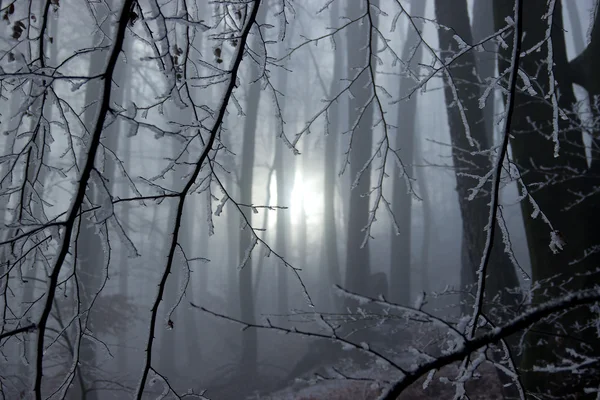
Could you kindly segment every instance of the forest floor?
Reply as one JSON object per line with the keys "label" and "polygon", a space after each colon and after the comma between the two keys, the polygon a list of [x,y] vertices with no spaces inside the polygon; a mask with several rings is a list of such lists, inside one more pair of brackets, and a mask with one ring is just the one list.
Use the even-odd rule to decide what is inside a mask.
{"label": "forest floor", "polygon": [[[299,380],[288,388],[266,396],[252,397],[253,399],[270,400],[376,400],[382,391],[384,387],[376,382],[389,381],[396,378],[388,371],[375,367],[367,370],[355,372],[352,377],[358,379],[365,379],[365,381],[344,379],[326,380],[320,380],[309,382]],[[405,391],[397,400],[446,399],[453,399],[456,393],[456,387],[451,383],[445,383],[446,379],[453,379],[457,374],[457,365],[450,365],[439,371],[427,386],[423,388],[426,377],[421,378]],[[502,400],[502,387],[496,370],[491,365],[484,365],[478,369],[480,376],[472,378],[465,386],[466,391],[471,399],[492,400]],[[367,382],[366,379],[373,379]]]}

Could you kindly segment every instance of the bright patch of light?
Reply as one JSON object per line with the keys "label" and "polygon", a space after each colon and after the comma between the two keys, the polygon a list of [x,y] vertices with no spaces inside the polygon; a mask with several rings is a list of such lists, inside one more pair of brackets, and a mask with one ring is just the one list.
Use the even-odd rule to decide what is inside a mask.
{"label": "bright patch of light", "polygon": [[297,174],[291,196],[291,202],[290,206],[291,218],[293,224],[297,224],[302,218],[306,219],[307,223],[315,223],[322,218],[323,210],[323,196],[321,188],[317,185],[318,181],[314,179],[308,179],[304,178],[300,175]]}

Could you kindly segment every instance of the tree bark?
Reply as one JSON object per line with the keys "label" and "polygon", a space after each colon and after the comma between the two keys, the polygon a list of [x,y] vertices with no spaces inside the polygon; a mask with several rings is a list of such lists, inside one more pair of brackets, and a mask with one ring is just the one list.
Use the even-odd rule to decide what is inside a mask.
{"label": "tree bark", "polygon": [[[478,104],[479,90],[474,81],[473,70],[475,66],[475,59],[472,51],[466,53],[448,67],[447,73],[444,74],[446,104],[448,105],[448,119],[452,148],[454,167],[457,171],[456,177],[459,202],[463,223],[463,263],[461,275],[463,288],[476,282],[476,272],[480,264],[485,246],[485,227],[488,221],[489,210],[487,194],[492,186],[488,183],[483,187],[484,193],[480,193],[469,201],[470,191],[478,182],[465,174],[473,176],[484,176],[492,167],[492,161],[486,156],[473,153],[478,149],[484,150],[490,148],[485,130],[476,128],[476,121],[483,121],[483,113]],[[467,43],[472,43],[472,36],[468,16],[466,0],[458,0],[450,2],[442,0],[435,0],[437,21],[442,25],[452,27],[451,31],[438,29],[442,60],[458,51],[458,45],[454,38],[455,33]],[[486,286],[486,297],[489,301],[499,294],[500,303],[505,306],[515,305],[518,296],[510,294],[507,290],[518,288],[519,284],[515,270],[504,250],[501,235],[496,235],[493,244],[492,255],[488,269],[488,278]],[[456,88],[457,94],[464,108],[464,114],[468,122],[472,138],[478,146],[473,148],[469,143],[460,111],[454,103],[452,85]],[[471,303],[470,297],[464,296],[462,301]],[[503,320],[506,316],[501,312],[497,317]],[[470,308],[466,307],[464,312],[470,312]]]}
{"label": "tree bark", "polygon": [[[338,309],[337,301],[339,297],[334,294],[332,287],[336,284],[341,285],[340,266],[338,247],[335,198],[336,192],[336,172],[338,167],[336,163],[338,151],[338,135],[341,130],[340,123],[340,115],[341,107],[339,103],[333,103],[328,114],[329,120],[328,131],[325,137],[325,145],[323,161],[324,179],[323,184],[324,206],[323,229],[323,252],[327,281],[324,292],[329,306],[333,312]],[[342,37],[336,37],[337,42],[334,56],[333,75],[330,88],[329,98],[335,96],[340,90],[340,82],[346,62],[346,55],[341,45]],[[340,21],[340,3],[333,3],[331,13],[331,27],[337,26]]]}
{"label": "tree bark", "polygon": [[[411,302],[411,262],[412,258],[411,249],[412,201],[413,193],[409,192],[403,175],[407,174],[412,180],[414,172],[413,165],[414,159],[416,127],[417,99],[416,95],[413,95],[399,104],[397,120],[396,149],[403,164],[404,170],[395,165],[394,170],[393,184],[392,211],[395,217],[399,232],[393,226],[391,234],[390,275],[390,286],[389,290],[391,302],[408,306]],[[405,68],[410,68],[401,74],[399,91],[402,98],[414,85],[414,79],[410,78],[408,74],[417,73],[418,67],[422,59],[423,50],[420,39],[423,23],[423,19],[413,19],[415,25],[409,24],[408,31],[401,58],[408,64]],[[424,16],[426,1],[412,2],[410,11],[411,15],[420,17]],[[415,51],[414,46],[418,46]]]}
{"label": "tree bark", "polygon": [[[365,196],[370,190],[370,182],[371,168],[367,167],[364,171],[357,186],[351,191],[348,218],[346,272],[345,286],[349,291],[362,292],[367,288],[370,273],[369,244],[367,243],[361,248],[365,233],[362,229],[367,225],[369,214],[369,196]],[[371,23],[375,24],[377,17],[372,14],[373,22],[365,16],[362,24],[354,24],[348,27],[347,33],[348,37],[348,70],[355,74],[371,63],[372,46],[376,46],[376,39],[370,37]],[[352,147],[350,151],[350,178],[353,182],[364,167],[371,154],[372,144],[373,108],[369,105],[362,115],[352,135]],[[354,125],[359,113],[366,104],[374,89],[371,82],[370,70],[366,69],[350,86],[351,97],[349,103],[350,126]],[[365,2],[352,1],[347,4],[347,14],[349,18],[355,18],[367,11]]]}
{"label": "tree bark", "polygon": [[[474,41],[478,42],[490,36],[494,33],[493,24],[493,0],[475,0],[473,6],[472,32]],[[479,81],[479,96],[483,95],[487,85],[486,78],[493,78],[496,66],[496,59],[497,45],[494,41],[489,41],[483,45],[484,51],[475,53],[475,58],[477,69],[477,76],[473,78]],[[490,146],[494,144],[494,122],[495,98],[493,90],[486,100],[483,110],[483,120],[479,121],[473,121],[474,129],[484,129],[487,137],[487,141]]]}
{"label": "tree bark", "polygon": [[[597,252],[584,257],[584,251],[600,243],[600,207],[595,197],[569,208],[577,198],[577,193],[591,193],[600,181],[592,172],[598,164],[598,159],[592,160],[592,167],[588,169],[581,131],[570,127],[570,123],[558,118],[560,148],[558,157],[554,157],[555,145],[551,139],[553,131],[553,108],[549,100],[541,99],[550,89],[546,63],[548,44],[545,39],[549,21],[540,17],[548,12],[546,0],[529,0],[523,14],[523,26],[528,27],[523,39],[523,49],[529,49],[543,40],[545,44],[541,51],[531,53],[522,58],[520,69],[530,77],[537,77],[536,98],[520,90],[515,95],[516,107],[512,118],[513,136],[511,143],[513,158],[520,169],[524,185],[552,225],[548,226],[541,217],[531,218],[538,211],[527,198],[521,202],[532,267],[532,280],[544,285],[534,293],[533,304],[569,291],[590,287],[594,283],[581,276],[595,270],[600,260]],[[556,323],[538,324],[529,334],[522,364],[524,385],[528,391],[537,392],[543,397],[551,394],[555,398],[566,398],[572,394],[585,399],[584,388],[589,387],[597,388],[600,382],[597,375],[564,373],[552,374],[551,380],[546,373],[533,371],[533,367],[561,362],[561,357],[570,358],[563,349],[571,348],[580,353],[597,357],[600,344],[595,331],[578,327],[596,317],[586,308],[579,308],[558,319]],[[552,31],[553,73],[559,93],[558,105],[568,113],[575,101],[572,85],[574,81],[567,59],[563,27],[561,2],[557,1],[552,14]],[[505,26],[505,17],[512,14],[513,1],[494,0],[495,29]],[[552,230],[559,231],[567,245],[555,255],[549,246]],[[581,74],[584,85],[592,95],[600,82],[596,75]],[[511,48],[501,49],[498,61],[500,72],[506,68]],[[589,55],[586,63],[593,64],[597,58],[598,52]],[[560,182],[553,182],[549,170],[559,174]],[[599,27],[596,23],[593,29],[597,36]],[[558,322],[565,328],[567,333],[558,328]],[[593,39],[588,50],[598,42]],[[582,262],[571,263],[579,258]]]}
{"label": "tree bark", "polygon": [[[275,247],[277,251],[285,257],[289,257],[289,240],[288,235],[291,231],[291,193],[293,188],[295,171],[294,160],[284,156],[292,154],[285,144],[283,138],[277,138],[276,143],[275,158],[274,162],[275,166],[277,187],[277,201],[278,205],[288,207],[288,210],[277,210]],[[288,297],[288,271],[286,266],[281,261],[277,261],[277,308],[280,315],[284,315],[289,312]],[[286,94],[288,85],[288,73],[280,68],[277,76],[278,82],[277,89]],[[281,117],[284,119],[286,107],[286,99],[284,95],[279,98]]]}
{"label": "tree bark", "polygon": [[[261,92],[260,82],[253,82],[249,87],[246,99],[243,145],[241,154],[240,195],[239,202],[245,204],[252,204],[253,170],[255,162],[255,142],[258,112]],[[255,310],[254,303],[252,258],[249,258],[239,273],[239,296],[241,316],[241,320],[249,322],[255,322]],[[248,382],[252,382],[257,376],[258,346],[257,333],[256,329],[249,329],[242,332],[242,343],[241,366],[243,376]],[[252,242],[253,237],[249,226],[240,232],[239,251],[239,260],[243,260]],[[250,69],[250,76],[254,78],[259,74],[257,64],[249,59]],[[252,220],[252,212],[244,207],[242,211],[250,224]]]}
{"label": "tree bark", "polygon": [[[85,311],[90,307],[97,292],[101,287],[103,279],[103,271],[107,268],[105,264],[107,255],[103,252],[103,246],[96,230],[96,223],[93,215],[89,213],[89,217],[81,217],[78,224],[76,250],[77,260],[77,270],[81,307],[81,322],[83,326],[88,326],[92,335],[96,335],[96,329],[101,326],[101,322],[94,317],[94,310]],[[85,383],[84,393],[74,394],[86,400],[98,400],[98,391],[90,390],[93,386],[93,377],[97,375],[96,371],[97,365],[96,345],[95,341],[85,337],[81,339],[80,359],[81,365],[79,371]],[[85,101],[86,109],[83,119],[86,130],[85,136],[90,136],[96,122],[96,115],[100,107],[98,100],[104,84],[101,80],[92,80],[86,86]],[[113,29],[109,15],[109,6],[112,2],[98,4],[95,8],[97,21],[103,21],[93,40],[94,44],[101,40],[101,45],[107,45],[112,37]],[[97,50],[90,55],[89,76],[96,76],[102,72],[107,58],[107,53]],[[117,141],[113,121],[112,126],[103,133],[103,145],[113,149]],[[88,186],[86,194],[87,199],[93,204],[100,199],[94,184]],[[100,157],[106,157],[101,146],[99,152]],[[114,91],[111,100],[118,96]],[[103,172],[103,177],[112,178]]]}

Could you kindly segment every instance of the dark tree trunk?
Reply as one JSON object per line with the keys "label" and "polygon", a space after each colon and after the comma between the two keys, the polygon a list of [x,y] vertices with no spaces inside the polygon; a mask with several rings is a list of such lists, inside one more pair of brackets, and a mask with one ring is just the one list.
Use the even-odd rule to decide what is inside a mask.
{"label": "dark tree trunk", "polygon": [[[417,96],[413,95],[399,104],[396,141],[396,149],[405,169],[394,166],[392,209],[399,229],[399,233],[392,226],[390,264],[390,300],[398,304],[409,305],[411,301],[411,243],[412,201],[413,193],[409,192],[403,175],[407,174],[409,178],[413,179],[414,141],[416,130]],[[421,62],[423,50],[420,40],[420,36],[423,24],[423,19],[415,19],[415,26],[410,25],[404,46],[401,58],[407,62],[409,70],[403,72],[400,81],[400,96],[406,96],[408,91],[414,87],[414,79],[410,78],[408,74],[417,73],[418,66]],[[426,1],[412,2],[411,11],[412,16],[424,16]],[[415,52],[414,46],[418,46]]]}
{"label": "dark tree trunk", "polygon": [[[469,201],[470,190],[479,183],[470,176],[483,176],[492,169],[492,160],[486,155],[476,155],[473,151],[488,149],[493,145],[490,120],[494,115],[485,115],[484,110],[480,109],[478,102],[481,92],[477,76],[481,76],[477,67],[474,51],[469,51],[452,64],[444,75],[446,103],[448,107],[448,118],[452,149],[463,228],[461,280],[463,289],[477,281],[477,273],[485,249],[486,231],[490,210],[489,205],[490,182],[484,185],[482,192]],[[505,250],[499,227],[492,243],[491,256],[487,269],[486,288],[484,308],[487,317],[497,323],[510,318],[511,308],[516,307],[519,297],[514,291],[520,286],[515,270]],[[452,27],[451,32],[444,29],[438,29],[442,61],[459,50],[454,35],[458,35],[467,43],[472,43],[473,39],[469,22],[466,0],[458,0],[451,3],[443,0],[435,0],[437,21],[442,25]],[[458,98],[464,108],[464,112],[475,146],[470,145],[463,119],[457,106],[451,104],[455,102],[452,86],[456,87]],[[509,377],[500,372],[505,396],[511,397],[517,393]],[[466,295],[461,298],[464,313],[471,313],[472,298]],[[490,73],[489,60],[480,60],[480,64]],[[492,300],[500,302],[492,305]],[[485,16],[491,17],[488,11]]]}
{"label": "dark tree trunk", "polygon": [[[95,295],[101,287],[107,267],[107,256],[103,250],[102,239],[96,231],[96,221],[93,215],[89,213],[88,217],[81,217],[78,224],[76,249],[77,261],[77,270],[80,298],[80,308],[82,326],[87,326],[92,335],[97,335],[96,330],[100,328],[102,324],[95,316],[93,308],[89,313],[85,311],[92,306]],[[97,372],[96,342],[89,338],[83,336],[79,355],[81,365],[79,371],[85,384],[84,392],[75,395],[87,400],[96,400],[98,391],[90,390]],[[88,82],[84,104],[89,105],[83,117],[84,124],[87,131],[84,135],[89,137],[96,121],[96,117],[99,107],[98,101],[104,83],[99,80]],[[98,39],[104,39],[101,45],[108,45],[108,38],[112,37],[113,30],[110,22],[108,6],[100,2],[95,8],[96,12],[96,19],[103,22],[100,27],[102,32],[97,33]],[[90,55],[89,76],[95,76],[101,73],[106,63],[107,52],[95,51]],[[114,150],[116,142],[115,124],[111,120],[112,124],[103,134],[102,145]],[[87,187],[86,198],[94,205],[99,199],[99,194],[96,185],[92,184]],[[100,157],[105,156],[101,147],[99,153]],[[106,171],[101,171],[106,178],[112,178],[106,175]],[[106,183],[109,188],[111,183]],[[102,234],[107,234],[105,229]]]}
{"label": "dark tree trunk", "polygon": [[[569,291],[590,287],[594,282],[581,276],[596,269],[600,259],[598,252],[584,257],[584,251],[600,243],[600,204],[595,196],[573,207],[567,207],[578,199],[576,193],[591,193],[600,182],[593,172],[599,163],[597,159],[592,160],[592,167],[588,169],[580,129],[569,129],[570,122],[558,118],[560,148],[558,157],[554,157],[555,145],[551,139],[553,130],[553,109],[550,102],[519,91],[515,97],[515,109],[512,120],[513,137],[511,143],[513,158],[520,168],[523,182],[541,210],[553,225],[551,229],[540,217],[530,217],[535,211],[528,198],[521,202],[525,222],[525,230],[531,258],[533,280],[545,286],[534,293],[533,303],[540,302]],[[571,348],[580,353],[597,357],[600,346],[595,330],[577,328],[594,317],[587,308],[578,308],[558,320],[568,331],[562,336],[557,324],[538,324],[528,336],[528,346],[525,351],[522,364],[526,390],[540,393],[543,398],[551,393],[556,399],[575,394],[579,398],[585,398],[584,387],[598,388],[598,373],[576,375],[568,373],[551,374],[532,371],[533,367],[560,363],[563,356],[570,358],[563,349]],[[600,81],[597,74],[591,73],[600,55],[597,46],[600,27],[595,23],[592,42],[579,58],[583,63],[575,63],[571,67],[582,67],[574,77],[567,61],[566,48],[563,27],[561,2],[557,1],[552,17],[553,72],[559,92],[558,103],[568,113],[575,101],[572,84],[576,82],[585,87],[591,95],[598,92]],[[523,26],[528,28],[523,40],[523,49],[527,49],[544,40],[542,51],[532,53],[522,58],[520,69],[531,77],[538,76],[536,89],[539,97],[549,92],[549,80],[547,74],[547,44],[545,40],[548,21],[540,16],[547,14],[547,2],[543,0],[527,0],[523,13]],[[513,14],[513,1],[494,0],[495,29],[505,26],[505,17]],[[552,229],[558,230],[567,243],[556,255],[549,246]],[[511,49],[500,49],[499,70],[504,70],[508,65]],[[548,182],[550,168],[560,175],[561,183]],[[540,281],[554,277],[552,284]],[[580,258],[582,262],[570,263]],[[547,344],[538,347],[540,341]]]}
{"label": "dark tree trunk", "polygon": [[[475,0],[473,6],[473,11],[472,30],[474,42],[478,42],[490,36],[494,33],[493,24],[493,0]],[[496,59],[497,45],[494,41],[489,41],[483,45],[485,51],[481,52],[475,52],[475,58],[477,69],[477,76],[473,79],[479,81],[479,96],[483,95],[487,84],[486,78],[490,78],[494,76],[496,64]],[[495,104],[494,91],[492,91],[487,98],[483,112],[483,121],[473,121],[473,125],[474,129],[484,129],[490,146],[494,144],[494,114]]]}
{"label": "dark tree trunk", "polygon": [[[365,233],[363,229],[367,225],[369,214],[369,196],[365,196],[370,190],[370,183],[371,167],[365,169],[357,186],[351,191],[348,215],[346,273],[345,287],[353,292],[362,292],[366,290],[370,275],[369,252],[369,243],[362,246]],[[370,63],[372,47],[376,46],[375,39],[371,39],[370,31],[371,27],[371,21],[365,17],[362,24],[354,24],[348,27],[348,70],[353,74],[357,73]],[[350,178],[353,182],[358,174],[362,170],[370,156],[372,147],[373,106],[368,106],[362,115],[358,124],[352,135],[352,146],[350,154]],[[370,72],[367,68],[354,82],[350,89],[352,96],[349,102],[349,123],[352,127],[358,118],[358,114],[367,103],[373,90]],[[347,9],[347,16],[352,19],[365,12],[367,2],[348,2]],[[371,14],[375,24],[376,16]]]}
{"label": "dark tree trunk", "polygon": [[[462,268],[463,286],[473,284],[476,280],[476,272],[480,264],[485,245],[486,234],[484,230],[488,220],[489,210],[489,183],[484,186],[484,191],[469,201],[470,189],[477,185],[478,181],[457,172],[483,177],[493,166],[488,156],[472,154],[477,148],[470,145],[458,107],[453,104],[455,99],[450,85],[454,85],[464,108],[472,137],[480,149],[488,149],[490,145],[485,130],[476,128],[476,123],[483,120],[483,113],[478,104],[479,90],[474,81],[473,71],[475,64],[473,52],[467,52],[447,69],[453,81],[449,80],[448,74],[444,75],[446,104],[448,104],[448,120],[451,139],[454,167],[457,171],[456,179],[459,202],[463,223],[463,264]],[[467,43],[472,43],[472,36],[468,17],[466,0],[458,0],[450,2],[442,0],[435,0],[437,21],[441,24],[452,27],[451,32],[444,29],[438,29],[442,60],[459,50],[453,35],[457,34]],[[500,295],[500,302],[506,306],[514,305],[517,298],[506,291],[519,287],[516,272],[504,250],[501,234],[495,236],[488,273],[486,297],[490,301],[495,295]]]}
{"label": "dark tree trunk", "polygon": [[[336,195],[336,186],[338,143],[338,136],[340,132],[340,103],[334,103],[329,110],[329,122],[328,131],[325,137],[325,153],[323,158],[324,184],[323,190],[324,198],[323,245],[324,266],[327,272],[327,281],[324,291],[326,295],[321,297],[326,300],[332,310],[336,310],[338,306],[337,301],[339,297],[333,293],[332,286],[336,284],[341,285],[340,264],[338,252],[338,246],[335,199]],[[341,44],[342,38],[338,36],[334,60],[332,81],[329,95],[330,99],[339,92],[340,86],[339,82],[345,67],[346,56]],[[340,3],[333,3],[331,14],[331,26],[337,26],[340,21]]]}

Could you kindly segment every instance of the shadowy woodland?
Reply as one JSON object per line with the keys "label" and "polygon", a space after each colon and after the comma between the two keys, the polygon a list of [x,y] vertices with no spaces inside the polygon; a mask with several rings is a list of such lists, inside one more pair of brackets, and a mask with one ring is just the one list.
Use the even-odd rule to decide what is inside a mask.
{"label": "shadowy woodland", "polygon": [[594,0],[0,0],[0,341],[0,400],[209,399],[345,399],[600,399],[600,74],[600,12]]}

